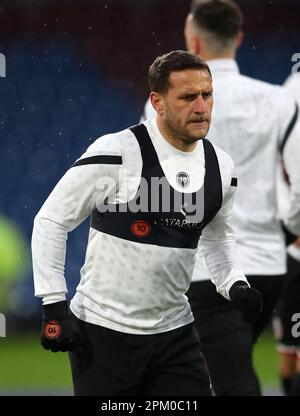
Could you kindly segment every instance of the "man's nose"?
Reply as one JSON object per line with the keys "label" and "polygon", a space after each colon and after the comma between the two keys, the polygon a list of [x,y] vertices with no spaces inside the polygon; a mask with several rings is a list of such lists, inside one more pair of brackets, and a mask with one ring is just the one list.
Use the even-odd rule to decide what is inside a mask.
{"label": "man's nose", "polygon": [[194,111],[201,114],[206,112],[206,108],[205,103],[202,96],[200,94],[195,101],[194,106]]}

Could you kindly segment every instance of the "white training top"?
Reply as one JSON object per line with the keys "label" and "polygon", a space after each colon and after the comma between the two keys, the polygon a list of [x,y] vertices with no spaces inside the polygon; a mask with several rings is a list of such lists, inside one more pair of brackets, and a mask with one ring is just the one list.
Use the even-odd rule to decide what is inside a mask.
{"label": "white training top", "polygon": [[[245,275],[274,275],[286,273],[286,258],[284,238],[279,220],[276,193],[276,168],[281,157],[279,150],[295,114],[296,104],[284,87],[273,85],[241,75],[235,61],[230,59],[208,61],[213,78],[214,104],[211,126],[207,138],[231,156],[235,165],[238,184],[234,205],[233,224],[236,236],[239,262]],[[291,131],[284,147],[283,156],[285,166],[291,180],[291,203],[284,217],[284,222],[288,229],[295,234],[300,234],[300,129],[298,123]],[[209,280],[209,273],[201,255],[199,253],[194,271],[193,280]],[[152,117],[154,111],[149,100],[145,107],[145,118]]]}
{"label": "white training top", "polygon": [[[138,243],[122,239],[90,228],[85,261],[80,273],[81,277],[76,293],[71,302],[71,310],[79,319],[125,333],[144,334],[165,332],[184,325],[194,320],[185,294],[190,284],[197,249],[177,248]],[[67,288],[64,272],[67,234],[79,225],[100,204],[108,197],[111,203],[127,202],[135,197],[140,181],[142,165],[140,148],[136,139],[132,132],[127,129],[118,133],[106,135],[95,141],[79,159],[102,155],[122,156],[122,165],[96,164],[87,164],[71,168],[58,183],[35,218],[32,240],[32,248],[35,295],[43,298],[44,304],[53,303],[65,299]],[[199,243],[211,272],[212,278],[220,294],[229,299],[228,292],[233,283],[238,280],[247,281],[236,261],[234,236],[230,225],[233,197],[236,188],[231,186],[234,168],[231,158],[214,145],[221,173],[223,200],[222,207],[214,218],[203,231]],[[169,144],[160,133],[155,119],[144,122],[147,128],[167,180],[176,190],[183,192],[176,182],[176,175],[183,170],[188,174],[191,180],[185,191],[190,192],[200,189],[203,184],[205,170],[203,142],[199,141],[193,152],[188,153],[180,151]]]}

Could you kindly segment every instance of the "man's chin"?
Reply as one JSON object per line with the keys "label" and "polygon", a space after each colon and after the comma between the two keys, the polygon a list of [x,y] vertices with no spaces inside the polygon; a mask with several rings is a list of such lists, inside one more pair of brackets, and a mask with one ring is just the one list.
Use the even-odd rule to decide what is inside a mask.
{"label": "man's chin", "polygon": [[189,143],[194,143],[202,139],[204,137],[200,136],[202,137],[196,136],[190,136],[190,135],[188,136],[186,135],[183,140]]}
{"label": "man's chin", "polygon": [[191,139],[191,141],[197,141],[202,139],[206,137],[208,130],[209,129],[200,129],[194,128],[188,133],[190,133],[189,135]]}

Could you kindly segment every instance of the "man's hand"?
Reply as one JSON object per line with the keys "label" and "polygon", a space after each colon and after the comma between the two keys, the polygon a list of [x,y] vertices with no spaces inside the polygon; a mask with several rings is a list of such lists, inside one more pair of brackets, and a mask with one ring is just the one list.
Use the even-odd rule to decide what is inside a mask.
{"label": "man's hand", "polygon": [[79,330],[77,320],[70,313],[68,306],[67,301],[59,302],[43,306],[43,318],[41,338],[41,343],[44,348],[54,352],[61,351],[63,352],[68,351],[72,351],[79,345]]}
{"label": "man's hand", "polygon": [[242,313],[246,322],[250,324],[255,322],[261,313],[263,308],[263,303],[262,296],[259,291],[253,288],[249,287],[247,283],[243,281],[236,281],[232,286],[229,291],[229,295],[231,300],[237,307]]}

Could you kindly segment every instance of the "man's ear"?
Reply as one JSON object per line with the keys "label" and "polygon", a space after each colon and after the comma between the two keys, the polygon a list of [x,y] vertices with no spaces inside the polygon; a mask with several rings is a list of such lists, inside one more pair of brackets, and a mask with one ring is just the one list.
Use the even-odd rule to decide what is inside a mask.
{"label": "man's ear", "polygon": [[150,100],[153,107],[157,114],[161,116],[164,114],[164,104],[162,95],[160,93],[154,92],[152,91],[150,94]]}
{"label": "man's ear", "polygon": [[244,32],[240,31],[239,32],[237,36],[237,48],[239,48],[242,44],[244,40]]}
{"label": "man's ear", "polygon": [[195,55],[201,56],[202,48],[203,47],[201,38],[197,35],[195,35],[191,38],[190,51],[190,52],[194,54]]}
{"label": "man's ear", "polygon": [[199,34],[195,27],[193,20],[193,15],[191,12],[187,17],[185,21],[184,32],[185,41],[187,50],[193,54],[198,55],[200,55],[201,47],[202,49],[202,43],[200,38],[199,40]]}

